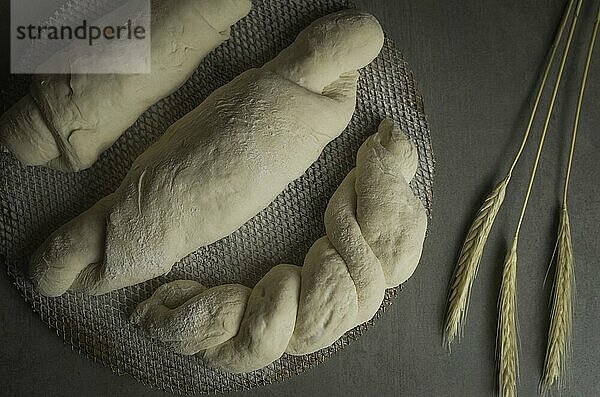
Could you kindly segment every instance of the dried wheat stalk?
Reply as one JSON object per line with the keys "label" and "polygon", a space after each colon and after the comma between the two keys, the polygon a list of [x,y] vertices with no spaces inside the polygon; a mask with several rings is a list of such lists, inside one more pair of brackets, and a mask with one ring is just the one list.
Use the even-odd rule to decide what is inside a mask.
{"label": "dried wheat stalk", "polygon": [[516,277],[517,261],[517,238],[515,238],[506,256],[503,269],[502,281],[500,293],[499,306],[500,317],[498,328],[498,341],[500,349],[499,362],[499,373],[500,395],[504,397],[511,397],[516,395],[516,387],[518,375],[518,361],[516,307],[516,293],[517,281]]}
{"label": "dried wheat stalk", "polygon": [[563,35],[568,17],[571,13],[575,0],[570,0],[563,15],[548,57],[525,132],[519,148],[507,175],[494,189],[485,200],[468,231],[465,241],[461,249],[450,288],[447,311],[444,328],[444,343],[449,347],[454,339],[461,336],[466,318],[471,290],[483,253],[485,245],[494,222],[504,200],[506,189],[516,166],[522,154],[530,133],[551,68],[556,55],[557,49]]}
{"label": "dried wheat stalk", "polygon": [[563,191],[563,201],[560,214],[557,241],[557,259],[552,298],[552,307],[545,362],[544,372],[541,386],[544,393],[548,392],[551,387],[556,384],[561,385],[562,376],[567,368],[567,364],[570,357],[571,350],[572,314],[573,316],[572,299],[574,284],[574,262],[567,202],[569,183],[580,116],[586,84],[596,39],[600,25],[600,8],[599,6],[594,26],[590,39],[584,71],[582,77],[573,127],[569,156]]}
{"label": "dried wheat stalk", "polygon": [[548,110],[539,142],[527,189],[511,247],[504,263],[503,278],[500,295],[500,315],[498,328],[500,345],[499,358],[499,371],[500,391],[502,396],[516,396],[516,389],[518,361],[516,326],[516,302],[511,302],[511,297],[516,300],[516,278],[517,256],[517,246],[519,235],[535,179],[547,133],[569,52],[581,9],[583,0],[578,0],[577,5],[571,24],[567,40],[552,94]]}
{"label": "dried wheat stalk", "polygon": [[461,334],[467,311],[471,288],[476,275],[486,242],[492,226],[503,202],[509,180],[507,176],[503,181],[499,183],[489,196],[485,200],[468,232],[466,239],[460,253],[450,294],[449,305],[445,327],[445,344],[449,346],[456,336]]}
{"label": "dried wheat stalk", "polygon": [[571,236],[567,207],[561,208],[557,247],[557,264],[553,292],[551,317],[542,386],[543,392],[547,392],[554,384],[560,384],[561,375],[566,367],[570,354],[572,323],[572,292],[574,280],[573,259]]}

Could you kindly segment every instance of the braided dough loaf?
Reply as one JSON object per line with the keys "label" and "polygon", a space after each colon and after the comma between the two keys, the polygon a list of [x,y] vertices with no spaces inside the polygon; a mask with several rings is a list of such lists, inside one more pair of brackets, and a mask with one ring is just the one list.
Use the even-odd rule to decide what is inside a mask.
{"label": "braided dough loaf", "polygon": [[280,357],[284,352],[294,355],[307,354],[331,345],[348,330],[372,318],[383,301],[385,289],[399,285],[410,277],[418,265],[427,226],[427,217],[423,206],[410,189],[409,182],[415,174],[418,160],[415,148],[391,120],[384,120],[376,134],[368,138],[358,152],[356,168],[349,173],[331,198],[325,213],[326,235],[315,242],[306,256],[303,266],[279,265],[270,270],[251,291],[240,285],[225,285],[207,289],[195,281],[176,281],[160,286],[150,299],[138,305],[131,317],[132,322],[138,325],[152,337],[165,343],[176,352],[183,354],[202,353],[208,364],[235,373],[248,372],[262,368]]}
{"label": "braided dough loaf", "polygon": [[325,145],[339,135],[348,125],[355,108],[358,69],[367,65],[377,56],[383,44],[383,34],[376,18],[352,9],[321,18],[305,29],[291,46],[261,68],[247,71],[213,93],[198,107],[171,126],[163,137],[138,157],[119,188],[50,236],[32,257],[32,276],[40,292],[49,296],[61,295],[69,289],[97,295],[166,274],[175,263],[200,247],[216,241],[230,234],[263,209],[292,181],[300,176],[317,159]]}
{"label": "braided dough loaf", "polygon": [[0,119],[0,141],[25,165],[41,165],[64,171],[77,171],[90,167],[148,107],[172,93],[187,80],[203,58],[216,47],[228,39],[230,26],[248,14],[251,6],[251,0],[153,0],[151,18],[151,74],[74,74],[36,75],[32,81],[31,94],[23,98]]}

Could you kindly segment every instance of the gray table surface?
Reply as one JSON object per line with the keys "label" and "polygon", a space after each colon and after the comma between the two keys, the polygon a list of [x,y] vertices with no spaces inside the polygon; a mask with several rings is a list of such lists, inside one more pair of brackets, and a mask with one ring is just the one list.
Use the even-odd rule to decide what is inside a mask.
{"label": "gray table surface", "polygon": [[[404,54],[417,79],[425,101],[437,160],[433,217],[420,266],[395,303],[369,332],[325,363],[293,379],[278,384],[232,395],[246,396],[285,395],[289,397],[310,395],[345,396],[484,396],[496,393],[495,348],[497,305],[502,260],[515,225],[534,152],[534,139],[517,169],[503,209],[491,237],[472,295],[468,321],[462,342],[453,346],[451,355],[442,346],[441,328],[448,284],[462,239],[476,207],[510,162],[525,124],[534,87],[565,0],[469,0],[457,1],[413,0],[362,0],[356,2],[376,16]],[[557,212],[576,93],[594,12],[598,2],[587,0],[560,96],[520,241],[518,277],[518,304],[521,356],[519,393],[526,396],[535,395],[542,371],[547,331],[551,278],[543,285],[554,244]],[[147,388],[127,376],[119,376],[72,350],[31,311],[2,269],[0,281],[0,395],[50,396],[165,395],[162,391]],[[600,209],[599,151],[600,47],[591,72],[582,118],[570,196],[570,205],[577,283],[574,323],[571,384],[562,395],[585,396],[600,395],[600,266],[599,221]],[[8,4],[0,5],[3,37],[8,34]],[[8,48],[3,40],[2,73],[6,76]],[[541,129],[539,121],[532,136],[536,140]]]}

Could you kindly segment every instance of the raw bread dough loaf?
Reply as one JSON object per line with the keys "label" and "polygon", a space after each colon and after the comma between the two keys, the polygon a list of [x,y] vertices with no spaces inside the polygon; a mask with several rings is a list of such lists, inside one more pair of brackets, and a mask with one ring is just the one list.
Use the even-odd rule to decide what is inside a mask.
{"label": "raw bread dough loaf", "polygon": [[[93,207],[58,230],[42,245],[32,259],[32,277],[41,293],[50,296],[60,295],[69,289],[98,294],[132,285],[167,273],[175,263],[195,250],[227,236],[263,209],[293,180],[299,177],[317,159],[325,145],[339,135],[349,123],[355,107],[358,71],[377,56],[383,44],[383,32],[375,18],[363,12],[348,10],[321,18],[305,29],[291,46],[262,68],[247,71],[213,93],[198,107],[171,126],[163,137],[137,158],[120,187]],[[324,81],[322,71],[335,70],[328,75],[329,81]]]}
{"label": "raw bread dough loaf", "polygon": [[[186,295],[188,300],[168,308],[160,305],[164,289],[179,291],[178,281],[161,286],[152,297],[138,306],[130,318],[154,338],[164,342],[187,346],[220,328],[204,320],[206,311],[216,312],[212,323],[219,324],[226,318],[220,311],[234,299],[236,303],[236,315],[240,322],[237,334],[229,333],[230,339],[225,342],[204,343],[199,349],[177,349],[178,353],[189,354],[202,353],[208,364],[230,372],[248,372],[262,368],[277,359],[285,352],[295,355],[307,354],[331,345],[348,330],[372,318],[381,304],[386,288],[397,286],[407,280],[415,270],[420,258],[427,225],[426,213],[419,199],[413,195],[408,183],[415,174],[418,161],[415,148],[391,120],[383,120],[377,133],[367,139],[358,152],[356,168],[349,173],[331,198],[325,216],[327,235],[317,240],[309,250],[302,268],[289,265],[277,265],[262,278],[249,295],[245,289],[240,289],[221,303],[213,300],[200,307],[197,302],[205,302],[217,287]],[[201,285],[192,281],[184,281],[193,285]],[[244,310],[243,318],[239,313]]]}
{"label": "raw bread dough loaf", "polygon": [[172,93],[187,80],[203,58],[218,45],[228,39],[230,26],[249,13],[251,5],[251,0],[153,0],[151,18],[151,74],[74,74],[36,75],[32,81],[31,92],[0,118],[0,141],[25,165],[42,165],[65,171],[77,171],[90,167],[97,159],[148,107]]}

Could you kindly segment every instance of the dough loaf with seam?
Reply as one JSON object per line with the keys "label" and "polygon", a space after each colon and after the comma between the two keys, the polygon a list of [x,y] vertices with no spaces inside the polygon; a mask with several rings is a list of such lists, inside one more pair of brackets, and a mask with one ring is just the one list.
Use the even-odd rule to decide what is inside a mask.
{"label": "dough loaf with seam", "polygon": [[68,74],[34,75],[31,87],[31,93],[23,98],[0,118],[0,143],[7,147],[23,164],[44,166],[64,171],[77,171],[87,168],[129,128],[145,110],[161,99],[171,94],[185,82],[208,53],[229,38],[230,26],[248,14],[251,7],[251,0],[151,0],[151,72],[147,74]]}
{"label": "dough loaf with seam", "polygon": [[169,272],[173,264],[197,249],[227,236],[267,206],[292,181],[300,176],[318,157],[325,146],[346,128],[354,112],[359,69],[369,64],[380,53],[384,38],[380,25],[372,15],[355,10],[347,10],[320,18],[302,31],[290,46],[261,68],[248,70],[210,95],[202,104],[171,126],[159,140],[138,157],[118,189],[85,212],[53,233],[34,254],[31,265],[33,279],[40,292],[49,296],[58,296],[70,289],[92,294],[101,294],[151,279]]}

